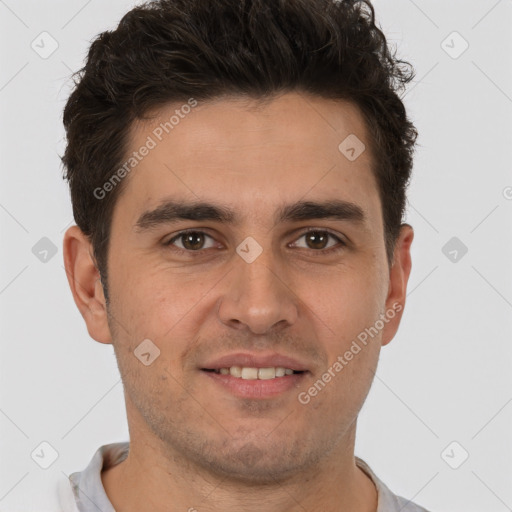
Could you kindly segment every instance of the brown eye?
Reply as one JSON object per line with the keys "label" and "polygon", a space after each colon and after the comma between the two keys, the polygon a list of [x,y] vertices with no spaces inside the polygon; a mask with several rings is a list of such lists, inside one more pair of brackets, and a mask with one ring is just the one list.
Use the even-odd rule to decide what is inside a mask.
{"label": "brown eye", "polygon": [[332,244],[329,246],[327,245],[330,238],[338,242],[339,245],[344,246],[346,245],[340,238],[333,234],[328,231],[316,229],[312,229],[301,235],[298,239],[304,238],[306,246],[302,248],[311,249],[317,251],[329,251],[331,248],[336,246],[336,243]]}
{"label": "brown eye", "polygon": [[213,240],[212,237],[201,231],[183,231],[175,236],[165,243],[166,246],[175,245],[175,242],[180,242],[182,246],[176,245],[177,248],[187,251],[196,252],[204,248],[205,239],[208,238]]}
{"label": "brown eye", "polygon": [[324,232],[315,231],[311,231],[304,235],[305,237],[306,243],[310,248],[315,249],[325,249],[330,235]]}

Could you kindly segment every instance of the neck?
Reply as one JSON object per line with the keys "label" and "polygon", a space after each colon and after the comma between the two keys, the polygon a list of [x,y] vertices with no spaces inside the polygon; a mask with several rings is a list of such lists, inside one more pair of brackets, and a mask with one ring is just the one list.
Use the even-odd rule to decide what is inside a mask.
{"label": "neck", "polygon": [[259,512],[263,509],[278,512],[302,512],[306,510],[321,510],[327,512],[338,512],[343,509],[358,512],[377,512],[377,493],[374,485],[367,475],[354,463],[355,424],[327,458],[320,461],[306,472],[290,476],[274,484],[259,484],[238,481],[224,475],[216,474],[196,465],[177,452],[162,447],[162,441],[152,438],[144,443],[138,442],[137,436],[132,437],[129,454],[123,462],[102,472],[102,480],[106,492],[115,509],[130,512],[150,510],[157,512],[187,511],[192,512],[233,512],[241,510],[249,512]]}

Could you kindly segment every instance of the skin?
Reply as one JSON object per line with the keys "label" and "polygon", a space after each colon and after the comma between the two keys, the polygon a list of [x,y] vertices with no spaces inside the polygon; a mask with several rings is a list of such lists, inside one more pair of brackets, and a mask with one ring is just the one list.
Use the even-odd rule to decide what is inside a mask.
{"label": "skin", "polygon": [[[132,171],[114,209],[108,259],[108,308],[92,255],[92,247],[77,226],[70,227],[64,237],[65,266],[73,296],[93,340],[114,346],[124,386],[131,450],[126,460],[101,474],[105,490],[117,511],[302,511],[306,510],[376,512],[378,495],[372,481],[355,465],[354,448],[357,417],[372,384],[381,348],[392,340],[400,323],[411,266],[410,247],[414,234],[410,225],[402,225],[391,267],[386,259],[380,198],[372,169],[372,155],[363,119],[355,105],[289,92],[256,110],[252,101],[229,97],[198,105]],[[299,387],[270,399],[240,399],[217,386],[199,368],[207,359],[241,350],[254,352],[274,350],[307,361],[309,372]],[[167,198],[214,201],[234,209],[240,216],[239,224],[183,220],[141,233],[134,228],[139,215]],[[273,225],[273,217],[279,206],[301,200],[345,199],[359,205],[367,215],[364,225],[347,220],[317,219]],[[307,404],[301,404],[296,395],[309,388],[348,349],[355,338],[395,304],[403,307],[336,376]],[[130,148],[138,149],[161,120],[169,119],[177,105],[167,105],[151,121],[132,125]],[[174,243],[177,252],[163,245],[180,231],[194,227],[206,233],[199,257],[186,252],[183,237]],[[333,254],[324,251],[340,242],[330,237],[324,246],[309,243],[303,232],[309,227],[330,231],[348,244]],[[356,134],[368,148],[352,163],[337,147],[350,134]],[[160,356],[149,366],[142,365],[132,352],[147,337],[160,349]],[[250,265],[235,252],[236,247],[250,235],[264,250]]]}

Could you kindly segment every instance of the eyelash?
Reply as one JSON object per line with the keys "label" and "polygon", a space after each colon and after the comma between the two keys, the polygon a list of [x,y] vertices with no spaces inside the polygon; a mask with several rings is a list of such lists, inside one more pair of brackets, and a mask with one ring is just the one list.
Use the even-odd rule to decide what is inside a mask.
{"label": "eyelash", "polygon": [[[300,234],[297,240],[312,232],[323,234],[326,234],[340,242],[336,245],[327,249],[309,249],[315,256],[330,255],[338,252],[346,248],[347,244],[335,234],[328,230],[315,228],[310,228]],[[183,249],[173,246],[172,244],[183,236],[188,234],[195,233],[203,234],[210,238],[214,238],[206,232],[196,229],[187,229],[179,232],[166,242],[162,244],[167,247],[176,252],[182,253],[184,252],[195,256],[199,256],[207,249],[200,249],[195,251]]]}

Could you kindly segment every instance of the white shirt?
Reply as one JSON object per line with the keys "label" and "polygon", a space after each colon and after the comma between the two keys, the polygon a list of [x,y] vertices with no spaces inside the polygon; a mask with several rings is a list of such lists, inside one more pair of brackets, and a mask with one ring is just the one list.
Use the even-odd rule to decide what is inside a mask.
{"label": "white shirt", "polygon": [[[91,461],[83,471],[72,473],[68,479],[61,482],[59,490],[59,497],[63,512],[116,512],[107,496],[101,480],[101,471],[122,462],[128,456],[129,442],[122,442],[103,445],[96,451]],[[428,512],[427,510],[406,499],[393,494],[385,484],[379,479],[362,459],[356,457],[356,465],[363,470],[375,484],[378,494],[378,503],[377,512]]]}

